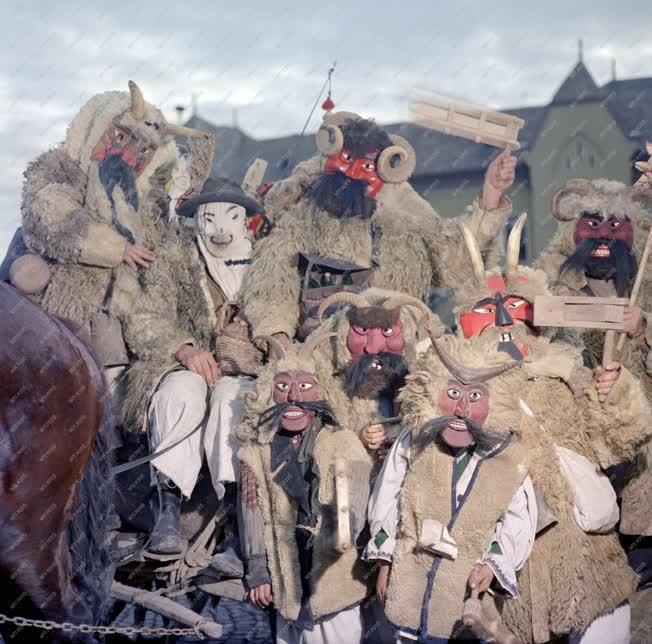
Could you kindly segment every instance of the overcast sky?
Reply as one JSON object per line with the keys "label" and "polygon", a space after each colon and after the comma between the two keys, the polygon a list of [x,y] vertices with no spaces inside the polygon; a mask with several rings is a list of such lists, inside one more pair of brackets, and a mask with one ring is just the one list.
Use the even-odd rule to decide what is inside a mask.
{"label": "overcast sky", "polygon": [[[0,104],[4,106],[1,119],[0,180],[0,254],[19,221],[21,175],[28,161],[63,139],[68,122],[92,94],[109,89],[126,89],[129,78],[138,81],[148,101],[159,104],[171,121],[178,103],[190,107],[192,93],[197,94],[198,114],[216,124],[236,123],[251,136],[261,138],[300,132],[332,62],[337,60],[332,93],[338,108],[355,111],[388,123],[406,118],[407,94],[416,86],[502,108],[546,103],[577,61],[577,39],[584,38],[584,60],[599,85],[611,79],[611,59],[615,57],[618,78],[652,76],[652,3],[638,1],[623,3],[577,0],[475,2],[467,0],[365,0],[262,0],[164,1],[135,0],[34,2],[3,0],[0,13],[3,35],[0,45]],[[309,129],[317,124],[318,109]]]}

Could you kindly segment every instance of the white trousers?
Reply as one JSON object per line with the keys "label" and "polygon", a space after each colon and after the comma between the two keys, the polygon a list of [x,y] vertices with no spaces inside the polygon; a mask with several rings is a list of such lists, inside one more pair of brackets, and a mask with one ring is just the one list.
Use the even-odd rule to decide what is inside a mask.
{"label": "white trousers", "polygon": [[208,406],[209,414],[203,428],[171,450],[153,461],[152,466],[167,476],[177,485],[185,497],[189,498],[196,484],[205,454],[211,475],[213,485],[220,500],[224,494],[224,483],[237,481],[237,446],[232,433],[241,420],[243,407],[243,396],[254,384],[253,379],[245,376],[235,377],[223,376],[210,391],[202,377],[193,372],[185,370],[172,372],[165,377],[151,399],[148,410],[150,444],[152,451],[164,448],[175,443],[191,432],[203,419]]}
{"label": "white trousers", "polygon": [[629,644],[630,638],[631,609],[629,603],[625,603],[609,613],[598,617],[593,621],[583,633],[569,637],[569,644]]}
{"label": "white trousers", "polygon": [[276,644],[358,644],[362,641],[363,629],[360,607],[356,606],[350,609],[342,611],[314,626],[312,630],[304,630],[290,624],[277,611],[276,626]]}

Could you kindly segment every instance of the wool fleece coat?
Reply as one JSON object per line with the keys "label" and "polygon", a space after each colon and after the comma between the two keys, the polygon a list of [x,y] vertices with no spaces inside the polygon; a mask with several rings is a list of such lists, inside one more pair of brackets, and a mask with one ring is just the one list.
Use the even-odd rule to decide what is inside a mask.
{"label": "wool fleece coat", "polygon": [[[151,160],[136,180],[138,207],[134,210],[118,185],[111,193],[115,204],[115,219],[132,233],[136,242],[151,247],[158,246],[165,204],[164,186],[175,161],[176,147],[170,136],[163,136],[152,128],[147,128],[130,114],[131,100],[129,92],[105,92],[90,99],[71,123],[64,142],[36,158],[26,169],[21,208],[24,237],[28,250],[51,260],[49,284],[40,297],[40,303],[46,311],[70,319],[91,337],[94,333],[94,317],[102,308],[106,314],[119,318],[128,311],[139,286],[137,277],[122,260],[127,240],[113,224],[114,212],[99,176],[99,163],[91,159],[91,152],[107,129],[119,118],[122,125],[139,133],[156,148]],[[106,346],[106,339],[97,340],[96,347],[105,364],[124,364],[127,360],[119,332],[114,346]],[[145,102],[145,121],[166,123],[163,115],[154,107]]]}
{"label": "wool fleece coat", "polygon": [[156,258],[142,278],[143,289],[138,301],[125,319],[124,330],[128,346],[136,359],[127,373],[127,392],[122,409],[125,426],[132,431],[143,431],[149,398],[160,380],[169,370],[179,366],[174,356],[182,344],[191,344],[198,349],[214,352],[217,333],[218,311],[226,299],[218,286],[209,275],[198,247],[194,229],[170,229],[164,237]]}
{"label": "wool fleece coat", "polygon": [[[631,570],[614,530],[606,526],[604,533],[588,532],[580,527],[575,517],[576,510],[574,489],[564,473],[557,448],[569,450],[591,462],[598,472],[598,463],[611,458],[619,461],[634,453],[649,430],[650,414],[645,394],[638,380],[625,369],[604,403],[598,403],[595,388],[591,383],[589,370],[581,366],[581,354],[567,345],[551,344],[547,338],[540,337],[527,341],[528,353],[518,370],[520,381],[516,384],[524,412],[519,430],[530,457],[529,474],[539,495],[539,516],[549,516],[548,525],[541,525],[530,558],[518,575],[519,598],[506,603],[503,616],[507,626],[525,642],[546,642],[555,636],[584,630],[595,618],[614,609],[635,591],[638,576]],[[568,367],[569,361],[577,365],[571,371]]]}
{"label": "wool fleece coat", "polygon": [[[318,497],[317,521],[315,527],[306,527],[314,534],[309,598],[303,597],[301,578],[300,552],[295,535],[298,515],[298,503],[284,490],[282,466],[273,471],[271,463],[272,446],[275,430],[259,423],[262,412],[273,405],[272,393],[274,375],[283,371],[302,370],[313,374],[319,384],[320,398],[329,403],[340,423],[344,400],[328,371],[296,351],[296,345],[292,345],[284,357],[270,362],[259,370],[255,391],[246,394],[245,418],[236,433],[241,443],[238,457],[255,479],[253,496],[246,486],[240,486],[241,502],[244,495],[256,505],[256,519],[243,522],[245,526],[241,535],[245,557],[249,560],[255,556],[265,558],[273,590],[275,607],[286,620],[293,622],[299,617],[302,601],[308,601],[313,621],[317,623],[358,604],[367,596],[371,579],[367,565],[359,559],[357,548],[353,547],[342,553],[336,549],[337,522],[343,518],[336,510],[335,481],[336,459],[343,459],[349,480],[349,512],[345,520],[349,521],[353,542],[357,538],[364,525],[371,467],[371,460],[357,437],[344,426],[324,425],[319,429],[313,450],[314,468],[318,476]],[[259,534],[252,534],[251,526],[258,526]]]}
{"label": "wool fleece coat", "polygon": [[[562,216],[572,216],[573,220],[559,223],[556,233],[537,261],[537,266],[548,275],[551,290],[554,295],[581,297],[601,296],[606,297],[618,297],[611,283],[603,283],[606,292],[592,293],[589,283],[584,273],[570,270],[561,271],[562,265],[575,250],[574,235],[577,217],[584,211],[629,218],[634,227],[634,240],[633,251],[639,265],[652,220],[641,203],[632,199],[630,195],[632,188],[619,182],[602,179],[585,183],[590,187],[587,195],[580,195],[570,191],[559,199],[559,210]],[[622,502],[620,531],[627,534],[652,535],[652,508],[649,500],[652,487],[652,444],[648,442],[634,457],[627,474],[627,482],[622,494]],[[627,339],[622,354],[616,358],[641,382],[648,399],[652,403],[652,357],[649,350],[652,345],[652,272],[648,266],[644,276],[637,304],[641,309],[647,326],[643,337]],[[590,330],[582,334],[585,346],[584,361],[591,368],[601,365],[604,333]],[[599,463],[603,468],[615,462],[612,458]]]}
{"label": "wool fleece coat", "polygon": [[[378,264],[369,286],[406,293],[424,300],[432,286],[455,287],[462,274],[468,272],[468,260],[460,250],[464,246],[456,219],[441,218],[407,181],[395,184],[385,184],[378,194],[376,210],[369,221],[358,218],[340,219],[317,208],[308,196],[301,196],[285,205],[284,211],[271,214],[276,225],[270,235],[256,247],[251,268],[243,286],[244,313],[252,325],[254,335],[271,335],[282,332],[293,338],[299,324],[302,281],[298,266],[299,253],[348,262],[364,268],[372,267],[372,224],[378,249],[374,256]],[[476,199],[468,208],[464,217],[485,252],[500,234],[512,206],[485,211]],[[297,167],[295,179],[307,185],[318,177],[323,163],[318,156]]]}

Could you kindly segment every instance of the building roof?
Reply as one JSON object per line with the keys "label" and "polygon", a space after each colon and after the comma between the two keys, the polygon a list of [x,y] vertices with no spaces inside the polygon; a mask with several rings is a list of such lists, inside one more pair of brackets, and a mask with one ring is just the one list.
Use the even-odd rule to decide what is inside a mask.
{"label": "building roof", "polygon": [[[550,104],[546,106],[507,108],[503,112],[522,118],[526,123],[518,135],[522,150],[530,149],[536,141],[548,107],[602,101],[627,138],[641,141],[652,140],[652,77],[612,81],[599,88],[582,61],[576,64],[555,94]],[[212,132],[217,136],[216,152],[213,164],[213,175],[228,177],[240,182],[251,162],[258,157],[269,162],[264,181],[275,181],[289,176],[298,163],[313,156],[317,152],[314,134],[296,135],[261,140],[253,139],[237,128],[215,125],[194,114],[187,123],[188,126]],[[414,177],[423,176],[483,172],[489,162],[499,152],[496,148],[438,132],[408,122],[387,124],[383,127],[389,132],[399,134],[408,140],[415,149],[417,161]]]}

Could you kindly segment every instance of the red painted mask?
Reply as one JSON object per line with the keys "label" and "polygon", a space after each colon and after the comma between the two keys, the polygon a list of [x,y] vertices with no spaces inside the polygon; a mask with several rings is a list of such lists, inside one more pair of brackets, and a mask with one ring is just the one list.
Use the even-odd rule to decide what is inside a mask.
{"label": "red painted mask", "polygon": [[144,143],[128,130],[122,126],[113,124],[106,130],[91,152],[91,160],[101,161],[107,157],[117,155],[121,157],[134,171],[135,176],[139,176],[151,160],[155,150],[149,145]]}
{"label": "red painted mask", "polygon": [[347,338],[347,347],[353,359],[359,358],[367,354],[378,354],[383,353],[402,354],[404,347],[404,340],[402,328],[402,323],[399,317],[397,322],[390,327],[384,329],[378,328],[363,328],[355,325],[349,322],[349,328]]}
{"label": "red painted mask", "polygon": [[[518,296],[507,294],[505,290],[505,283],[503,277],[498,275],[492,275],[487,280],[487,287],[495,292],[494,296],[478,301],[471,311],[465,312],[460,315],[460,326],[466,339],[480,335],[489,328],[496,327],[506,327],[511,326],[519,322],[532,324],[533,318],[533,307],[531,303]],[[524,282],[526,278],[518,278]]]}
{"label": "red painted mask", "polygon": [[483,426],[489,414],[489,392],[485,384],[475,384],[465,385],[455,379],[450,379],[447,383],[446,388],[440,392],[439,405],[444,415],[458,417],[450,422],[448,426],[441,431],[440,438],[449,446],[455,448],[467,447],[474,443],[474,439],[464,419],[468,419],[478,426]]}
{"label": "red painted mask", "polygon": [[378,152],[374,151],[367,154],[362,157],[354,157],[352,153],[343,148],[338,154],[327,156],[324,171],[326,173],[333,173],[340,171],[352,180],[364,180],[367,184],[367,195],[375,199],[384,184],[378,175],[376,169],[376,160],[378,156]]}
{"label": "red painted mask", "polygon": [[[302,402],[316,402],[319,398],[319,388],[314,376],[304,371],[292,370],[276,374],[274,378],[273,399],[276,404]],[[313,411],[305,410],[297,406],[289,406],[282,415],[280,424],[283,429],[292,432],[302,432],[311,424],[315,414]]]}
{"label": "red painted mask", "polygon": [[608,242],[612,240],[621,240],[626,244],[629,250],[632,250],[634,233],[631,221],[627,218],[623,220],[619,219],[612,215],[609,216],[605,219],[600,213],[583,213],[578,220],[576,226],[574,234],[574,241],[576,245],[588,239],[595,240],[605,240],[607,243],[599,245],[590,255],[595,258],[609,258],[610,254]]}

